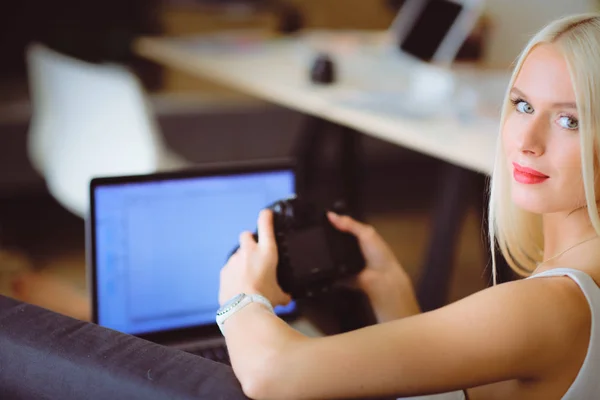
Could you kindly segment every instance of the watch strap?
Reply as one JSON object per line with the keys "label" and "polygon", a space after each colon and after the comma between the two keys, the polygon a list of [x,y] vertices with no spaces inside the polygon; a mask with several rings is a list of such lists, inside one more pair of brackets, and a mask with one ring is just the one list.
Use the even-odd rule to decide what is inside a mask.
{"label": "watch strap", "polygon": [[[268,310],[274,313],[273,307],[271,303],[268,299],[263,296],[259,294],[246,294],[242,293],[242,298],[238,301],[228,307],[224,309],[221,309],[217,312],[216,321],[222,334],[224,334],[224,330],[223,326],[226,320],[249,304],[254,302],[262,304],[267,307]],[[237,294],[234,298],[239,296]]]}

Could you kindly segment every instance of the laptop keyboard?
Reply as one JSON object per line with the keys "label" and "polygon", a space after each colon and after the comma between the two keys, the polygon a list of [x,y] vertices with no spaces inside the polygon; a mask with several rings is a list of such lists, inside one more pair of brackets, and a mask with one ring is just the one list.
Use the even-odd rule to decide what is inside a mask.
{"label": "laptop keyboard", "polygon": [[213,347],[203,347],[187,349],[185,350],[189,353],[193,354],[219,362],[227,365],[231,365],[227,349],[225,345],[220,345]]}

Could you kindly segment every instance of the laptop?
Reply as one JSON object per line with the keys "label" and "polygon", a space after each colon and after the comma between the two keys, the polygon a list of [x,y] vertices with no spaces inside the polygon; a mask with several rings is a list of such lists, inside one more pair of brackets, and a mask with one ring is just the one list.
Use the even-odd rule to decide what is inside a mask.
{"label": "laptop", "polygon": [[[218,307],[219,273],[238,241],[239,235],[244,230],[255,230],[259,211],[274,201],[289,197],[296,194],[296,174],[292,163],[284,161],[261,161],[252,163],[216,164],[188,171],[129,176],[94,178],[90,185],[90,213],[87,225],[87,240],[90,290],[93,308],[93,322],[101,326],[143,338],[163,345],[176,347],[224,363],[230,363],[224,340],[214,320]],[[295,301],[284,307],[276,307],[276,313],[306,335],[319,336],[320,332],[300,316]]]}

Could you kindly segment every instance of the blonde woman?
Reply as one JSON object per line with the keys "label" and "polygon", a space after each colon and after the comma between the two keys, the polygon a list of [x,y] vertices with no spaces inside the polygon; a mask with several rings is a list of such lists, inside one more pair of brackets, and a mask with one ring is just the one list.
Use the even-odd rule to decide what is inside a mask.
{"label": "blonde woman", "polygon": [[[600,148],[600,15],[586,14],[555,21],[535,36],[522,53],[507,91],[494,173],[491,185],[490,235],[512,267],[527,278],[497,285],[435,311],[420,313],[409,278],[379,235],[371,228],[347,217],[331,215],[331,222],[341,230],[357,235],[368,265],[357,281],[369,297],[380,323],[363,329],[323,338],[307,338],[296,332],[269,311],[269,306],[254,301],[236,312],[222,324],[235,373],[248,396],[260,399],[313,399],[371,397],[393,395],[405,397],[441,394],[440,399],[600,399],[600,269],[600,222],[597,205],[599,168],[597,155]],[[241,247],[221,271],[220,304],[241,293],[262,295],[273,305],[285,304],[291,299],[278,287],[275,279],[276,251],[270,211],[263,211],[259,217],[259,243],[247,232],[240,236]]]}

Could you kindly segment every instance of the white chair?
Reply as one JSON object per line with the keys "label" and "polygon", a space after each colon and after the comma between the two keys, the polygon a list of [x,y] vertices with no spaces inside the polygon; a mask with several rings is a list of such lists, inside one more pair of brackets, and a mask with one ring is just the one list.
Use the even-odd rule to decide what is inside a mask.
{"label": "white chair", "polygon": [[92,64],[63,55],[37,43],[28,47],[27,53],[32,109],[32,116],[28,141],[28,151],[32,164],[44,178],[52,196],[67,209],[83,218],[87,215],[89,200],[89,182],[94,177],[149,173],[184,167],[187,163],[166,148],[148,105],[141,85],[136,77],[126,67],[110,64]]}

